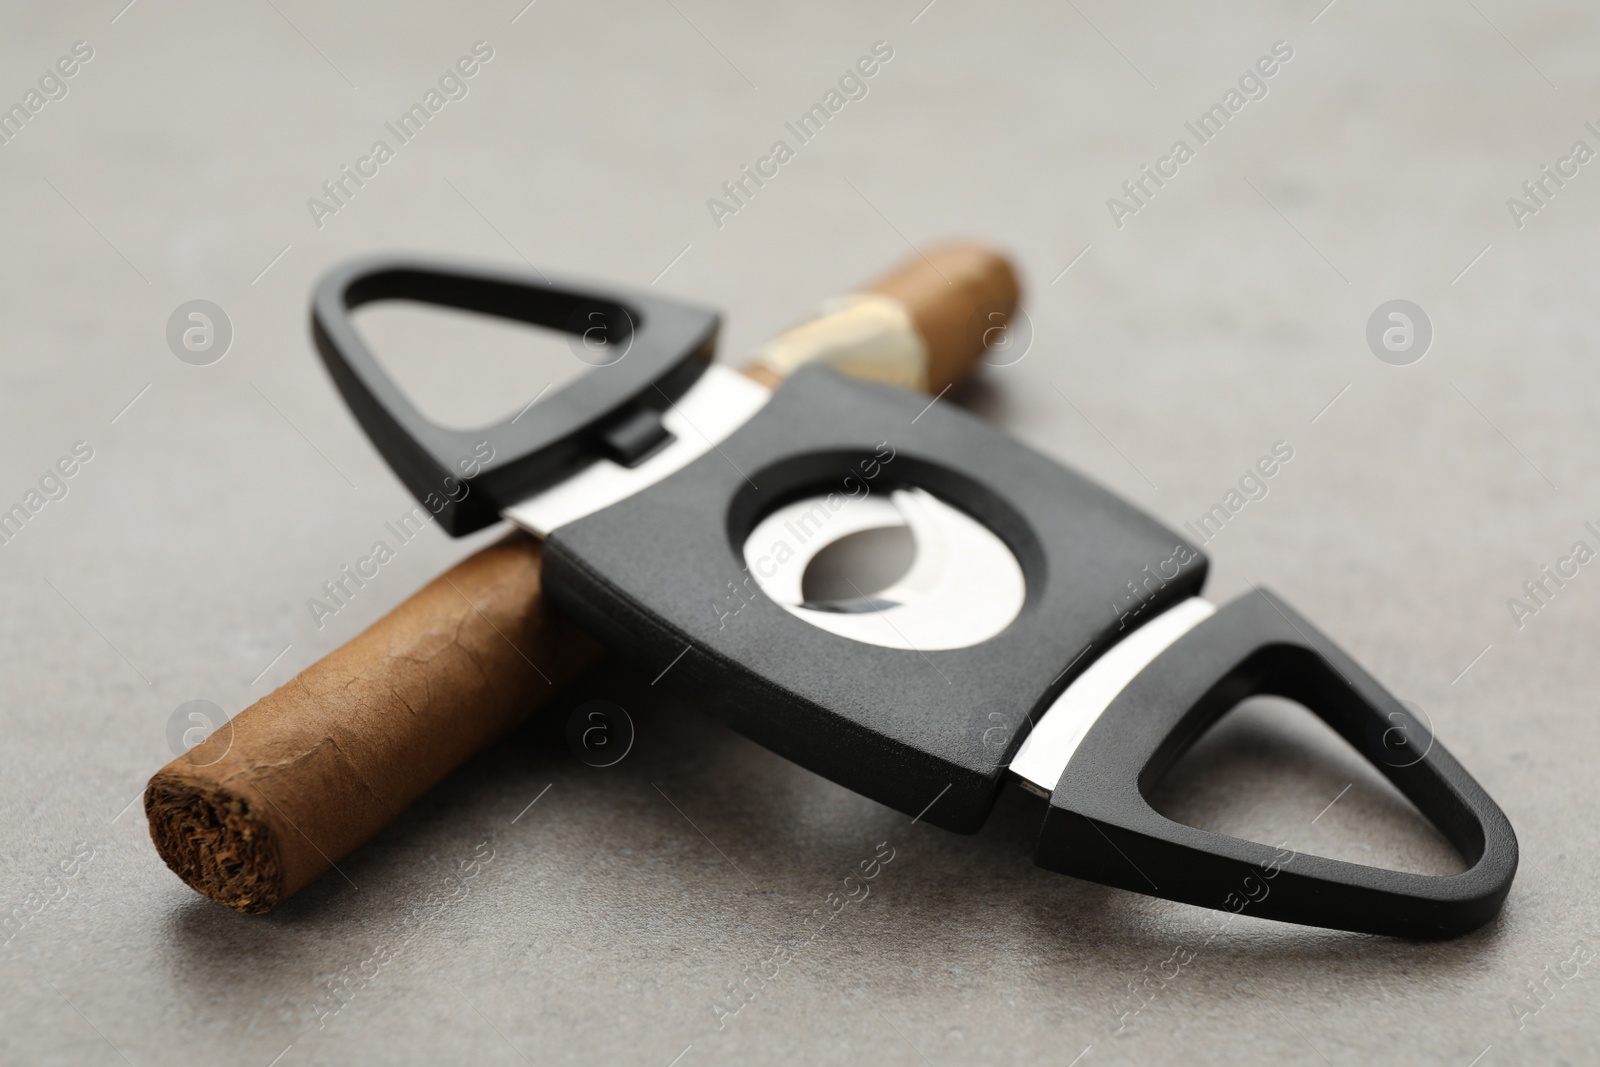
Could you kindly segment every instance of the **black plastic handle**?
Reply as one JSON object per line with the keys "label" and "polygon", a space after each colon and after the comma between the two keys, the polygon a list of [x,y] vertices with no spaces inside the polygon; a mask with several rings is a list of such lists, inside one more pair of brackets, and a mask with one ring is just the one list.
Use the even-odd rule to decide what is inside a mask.
{"label": "black plastic handle", "polygon": [[[460,536],[497,521],[502,510],[533,492],[562,479],[603,454],[623,462],[640,457],[660,435],[659,425],[642,425],[687,390],[710,363],[720,318],[711,310],[591,282],[411,257],[383,256],[347,261],[324,274],[313,295],[312,326],[317,349],[348,405],[392,469],[451,535]],[[382,369],[348,315],[358,306],[381,300],[407,300],[479,312],[607,342],[594,368],[528,408],[494,425],[468,431],[445,428],[426,419]]]}
{"label": "black plastic handle", "polygon": [[[1424,939],[1452,937],[1479,927],[1498,914],[1518,866],[1518,845],[1503,811],[1411,714],[1352,659],[1278,598],[1259,589],[1223,607],[1168,648],[1129,684],[1104,712],[1075,752],[1052,796],[1036,856],[1040,866],[1115,886],[1192,904],[1313,926]],[[1240,701],[1261,694],[1294,699],[1313,711],[1367,757],[1448,838],[1470,867],[1457,875],[1428,876],[1299,854],[1173,822],[1156,812],[1145,797],[1162,776],[1206,729]]]}

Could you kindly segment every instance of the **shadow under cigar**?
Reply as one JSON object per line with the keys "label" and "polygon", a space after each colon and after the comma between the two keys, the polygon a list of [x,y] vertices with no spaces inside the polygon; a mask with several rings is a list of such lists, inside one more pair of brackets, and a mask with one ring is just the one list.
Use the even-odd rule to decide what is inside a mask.
{"label": "shadow under cigar", "polygon": [[[1144,991],[1227,1000],[1238,980],[1301,982],[1329,964],[1407,955],[1409,975],[1447,974],[1492,954],[1506,918],[1455,941],[1418,946],[1386,938],[1311,929],[1169,903],[1043,871],[1031,862],[1043,802],[1013,786],[1003,789],[986,827],[971,837],[941,831],[823,780],[715,723],[618,664],[606,663],[574,685],[526,727],[476,757],[327,875],[267,916],[242,916],[191,895],[171,913],[172,980],[200,1004],[209,989],[251,989],[259,1001],[257,1025],[316,1027],[383,982],[419,981],[417,963],[505,927],[505,909],[514,909],[515,943],[499,953],[552,966],[600,969],[638,933],[704,910],[721,917],[699,936],[710,953],[732,929],[760,944],[803,936],[807,921],[882,842],[895,857],[824,937],[872,961],[881,982],[939,963],[971,969],[974,943],[994,965],[1041,967],[1066,991],[1115,960]],[[1173,817],[1266,840],[1293,821],[1305,825],[1304,851],[1349,841],[1357,815],[1427,867],[1440,863],[1437,835],[1360,762],[1268,711],[1247,706],[1202,740],[1159,788],[1156,803]],[[568,718],[594,699],[624,707],[637,733],[627,757],[611,767],[587,767],[568,750]],[[1088,1011],[1111,1018],[1139,1002],[1121,986],[1076,988]],[[1298,799],[1267,771],[1296,770]],[[1350,789],[1313,823],[1311,817],[1344,782]],[[1201,767],[1224,776],[1216,789]]]}
{"label": "shadow under cigar", "polygon": [[995,425],[1005,426],[1013,424],[1014,406],[1012,396],[997,377],[1003,370],[985,368],[951,387],[944,399]]}

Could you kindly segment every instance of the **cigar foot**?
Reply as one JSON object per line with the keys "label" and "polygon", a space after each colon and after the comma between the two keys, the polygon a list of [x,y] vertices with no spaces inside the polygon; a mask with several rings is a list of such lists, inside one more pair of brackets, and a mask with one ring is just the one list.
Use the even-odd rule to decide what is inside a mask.
{"label": "cigar foot", "polygon": [[145,793],[145,807],[153,842],[164,863],[186,883],[210,899],[246,914],[266,913],[278,904],[282,890],[282,875],[275,836],[270,825],[252,812],[250,804],[237,794],[210,783],[191,781],[165,771],[153,777]]}

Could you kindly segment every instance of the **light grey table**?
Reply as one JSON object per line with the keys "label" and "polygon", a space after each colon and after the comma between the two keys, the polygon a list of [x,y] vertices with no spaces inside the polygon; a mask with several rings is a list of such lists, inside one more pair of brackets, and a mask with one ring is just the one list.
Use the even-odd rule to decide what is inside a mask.
{"label": "light grey table", "polygon": [[[0,1060],[18,1063],[907,1063],[1589,1063],[1600,1045],[1595,969],[1571,963],[1600,945],[1595,718],[1600,567],[1584,566],[1530,615],[1507,605],[1600,521],[1595,310],[1600,164],[1573,160],[1574,141],[1600,150],[1599,14],[1588,4],[1288,2],[1233,5],[823,3],[765,8],[706,1],[319,5],[302,0],[9,5],[0,35],[0,105],[25,96],[79,40],[93,51],[0,149],[0,505],[20,503],[76,441],[93,452],[0,550],[0,905],[11,918],[0,953]],[[1011,791],[975,838],[950,835],[846,793],[615,672],[592,686],[631,709],[641,736],[627,760],[604,772],[574,762],[551,727],[531,729],[459,772],[398,823],[276,914],[246,919],[196,898],[154,856],[135,797],[169,750],[172,713],[193,698],[236,712],[339,644],[472,547],[429,529],[319,629],[304,604],[410,503],[341,404],[308,347],[305,302],[318,272],[349,254],[394,247],[542,266],[656,288],[725,308],[728,359],[900,256],[950,234],[986,237],[1013,252],[1026,274],[1032,347],[953,397],[1180,527],[1221,501],[1255,459],[1285,441],[1294,459],[1207,544],[1217,599],[1269,584],[1418,707],[1516,825],[1523,866],[1500,920],[1442,945],[1318,932],[1155,901],[1036,870],[1030,857],[1038,808]],[[1163,785],[1163,804],[1185,820],[1332,856],[1445,872],[1456,861],[1428,826],[1302,709],[1256,702],[1226,720]],[[445,353],[392,321],[396,358],[451,418],[474,414],[464,382],[503,404],[522,366],[491,358],[503,338]],[[707,205],[881,40],[893,58],[732,215]],[[884,840],[896,857],[878,880],[735,1015],[729,995]],[[1435,333],[1424,359],[1394,367],[1368,349],[1367,318],[1392,298],[1419,304]],[[220,305],[234,332],[224,359],[193,367],[168,350],[167,318],[192,298]],[[1187,130],[1280,40],[1293,54],[1206,144]],[[480,40],[493,52],[413,137],[386,131]],[[1178,171],[1134,204],[1120,190],[1148,165]],[[1548,164],[1572,175],[1533,202],[1521,190]],[[321,190],[347,166],[369,171],[334,204]],[[1161,164],[1181,138],[1194,158]]]}

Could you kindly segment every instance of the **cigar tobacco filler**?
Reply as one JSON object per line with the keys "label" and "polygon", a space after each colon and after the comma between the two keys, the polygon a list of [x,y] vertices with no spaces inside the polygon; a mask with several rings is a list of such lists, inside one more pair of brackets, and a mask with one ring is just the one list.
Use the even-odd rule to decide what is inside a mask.
{"label": "cigar tobacco filler", "polygon": [[[720,321],[713,311],[609,286],[416,260],[353,262],[326,275],[313,300],[316,345],[349,406],[401,481],[458,537],[505,517],[543,539],[545,594],[583,627],[742,733],[793,761],[879,802],[955,832],[976,832],[1008,775],[1046,799],[1035,861],[1044,868],[1159,897],[1308,925],[1419,938],[1451,937],[1481,926],[1499,911],[1517,867],[1516,837],[1500,808],[1399,701],[1284,601],[1260,589],[1218,608],[1200,597],[1208,563],[1197,549],[1130,505],[954,406],[815,366],[801,369],[773,393],[710,361]],[[1343,736],[1441,830],[1469,867],[1450,876],[1418,875],[1294,853],[1176,823],[1153,811],[1145,795],[1197,738],[1237,702],[1261,694],[1298,700]],[[604,340],[606,362],[503,423],[473,431],[450,430],[426,420],[382,369],[349,319],[354,307],[392,298],[476,311]],[[915,554],[867,589],[836,566],[842,551],[889,558],[910,542]]]}

